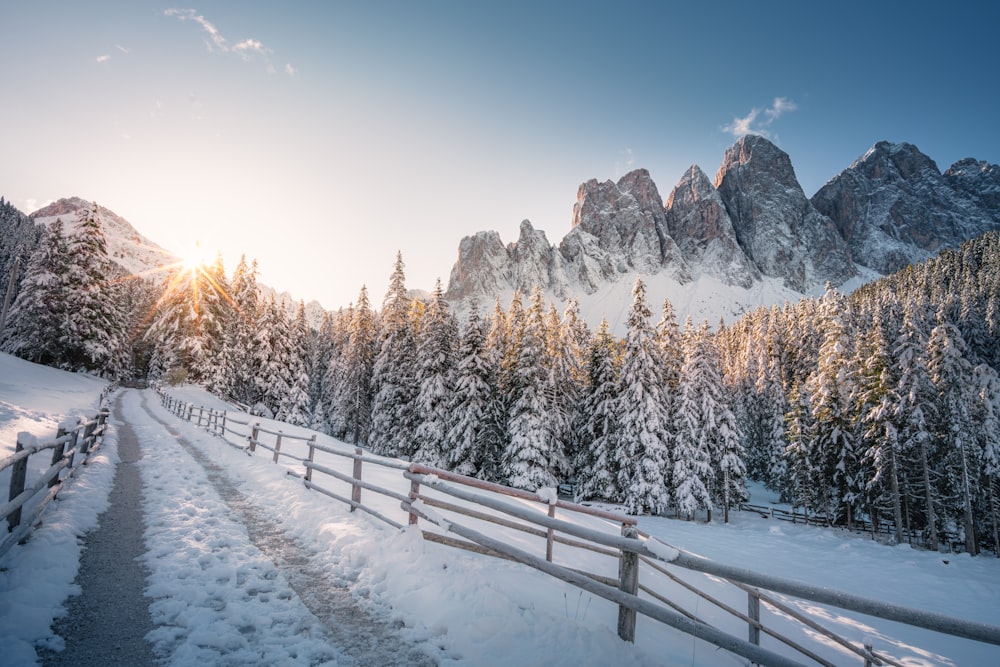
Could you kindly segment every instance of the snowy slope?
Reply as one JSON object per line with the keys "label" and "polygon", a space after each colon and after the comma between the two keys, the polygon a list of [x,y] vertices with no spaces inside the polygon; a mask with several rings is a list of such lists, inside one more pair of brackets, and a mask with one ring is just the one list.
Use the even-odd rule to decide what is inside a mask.
{"label": "snowy slope", "polygon": [[[248,511],[275,525],[299,545],[313,567],[345,591],[361,618],[381,619],[400,642],[444,665],[740,665],[733,656],[645,618],[639,621],[635,646],[621,642],[615,634],[616,606],[523,566],[424,543],[412,530],[399,531],[309,490],[286,472],[302,470],[294,460],[274,466],[266,450],[248,458],[236,435],[229,444],[167,414],[149,390],[121,395],[124,416],[146,445],[144,507],[156,514],[147,531],[150,598],[157,629],[149,636],[168,664],[355,664],[349,656],[370,626],[366,620],[334,637],[299,600],[280,562],[250,539],[237,517]],[[676,546],[725,562],[888,601],[1000,625],[1000,560],[940,554],[877,544],[864,536],[761,519],[753,513],[736,513],[731,525],[707,525],[648,517],[640,517],[640,528]],[[61,647],[49,626],[73,588],[79,535],[93,527],[114,475],[115,428],[102,456],[80,473],[28,543],[15,548],[0,561],[0,652],[7,664],[33,664],[34,646]],[[855,642],[873,638],[876,647],[912,665],[995,665],[998,648],[807,603],[792,604]],[[80,377],[62,373],[58,382],[43,368],[1,357],[2,369],[15,368],[20,394],[0,387],[9,415],[49,406],[66,411],[66,399],[86,396]],[[836,664],[861,664],[808,631],[765,609],[764,619]],[[700,616],[741,637],[747,628],[677,589],[672,598]],[[570,565],[615,576],[615,562],[557,546],[557,558],[572,558]],[[366,466],[365,480],[406,493],[410,485],[398,472]],[[731,592],[709,576],[682,574],[737,607],[746,607],[745,594]],[[220,474],[250,502],[236,513],[210,480]],[[403,517],[399,502],[364,492],[363,501],[390,516]],[[183,387],[174,394],[205,406],[226,407],[221,401],[194,387]],[[509,538],[525,550],[544,550],[544,540],[521,534]],[[350,461],[325,455],[319,463],[346,470]],[[219,471],[207,474],[188,448]],[[348,446],[320,434],[319,442],[346,450]],[[755,502],[772,500],[755,489]],[[781,649],[766,637],[764,647]],[[306,432],[282,425],[286,433]]]}
{"label": "snowy slope", "polygon": [[[139,233],[128,221],[106,208],[97,205],[97,218],[105,235],[109,257],[131,274],[140,275],[162,273],[164,267],[176,264],[180,259]],[[93,204],[77,197],[72,197],[59,200],[31,214],[36,223],[46,225],[60,217],[66,226],[67,232],[72,229],[84,218]],[[160,278],[154,274],[153,279]]]}

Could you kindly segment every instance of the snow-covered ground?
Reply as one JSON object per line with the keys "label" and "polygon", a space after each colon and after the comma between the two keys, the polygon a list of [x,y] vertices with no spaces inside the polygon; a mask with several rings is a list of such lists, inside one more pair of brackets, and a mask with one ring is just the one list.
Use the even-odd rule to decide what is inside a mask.
{"label": "snow-covered ground", "polygon": [[[238,436],[228,443],[168,414],[150,390],[126,392],[121,400],[123,414],[142,441],[149,579],[147,591],[156,628],[149,638],[168,664],[362,664],[348,634],[331,632],[315,599],[307,599],[272,540],[262,540],[251,522],[274,526],[331,586],[330,596],[347,593],[361,636],[374,626],[389,628],[397,641],[441,664],[492,665],[737,665],[746,661],[640,616],[634,646],[616,638],[617,606],[527,567],[425,542],[412,527],[401,531],[308,489],[288,471],[301,472],[301,464],[286,459],[274,466],[266,449],[248,457]],[[767,520],[750,513],[735,513],[730,525],[705,525],[643,516],[639,528],[674,545],[723,562],[909,606],[1000,625],[1000,561],[989,556],[946,555],[878,544],[863,536]],[[116,438],[114,428],[104,450],[71,484],[30,540],[0,559],[0,656],[11,665],[34,663],[34,646],[61,647],[49,626],[73,588],[79,536],[93,526],[112,483]],[[867,640],[907,665],[987,665],[1000,663],[1000,648],[799,601],[792,604],[854,642]],[[0,374],[0,400],[11,415],[38,409],[66,413],[58,396],[73,396],[51,376],[39,383],[27,376],[18,397],[3,389],[8,377]],[[666,593],[691,612],[743,638],[747,627],[643,568],[639,581]],[[836,664],[861,664],[860,660],[763,606],[762,619]],[[555,561],[616,577],[616,561],[556,544]],[[743,610],[747,597],[712,578],[679,570],[678,574]],[[499,536],[532,553],[544,554],[544,539],[469,521],[473,528]],[[410,486],[399,471],[365,465],[365,480],[406,494]],[[405,525],[399,502],[363,491],[363,502]],[[210,407],[225,407],[221,401],[192,386],[169,390],[173,395]],[[559,517],[616,533],[617,527],[595,519],[575,519],[559,511]],[[319,463],[349,472],[350,460],[321,454]],[[342,495],[349,495],[347,485],[318,475],[313,480]],[[77,394],[78,404],[88,408],[102,385],[95,382],[92,395]],[[303,445],[287,439],[282,450],[304,455]],[[321,435],[318,442],[347,451],[349,447]],[[765,636],[764,647],[784,650]],[[284,433],[309,433],[283,425]],[[63,374],[69,384],[82,378]]]}

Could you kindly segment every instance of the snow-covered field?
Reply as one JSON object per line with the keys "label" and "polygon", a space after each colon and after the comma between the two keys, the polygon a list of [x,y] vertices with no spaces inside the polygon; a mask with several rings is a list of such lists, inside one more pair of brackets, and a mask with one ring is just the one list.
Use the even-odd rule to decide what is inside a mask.
{"label": "snow-covered field", "polygon": [[[249,458],[235,435],[230,444],[170,415],[150,390],[122,395],[122,413],[142,441],[149,577],[147,592],[156,629],[148,637],[168,664],[359,664],[357,643],[375,624],[435,663],[477,665],[737,665],[746,661],[640,616],[634,646],[620,641],[616,636],[617,606],[524,566],[424,542],[413,528],[400,531],[308,489],[287,471],[301,472],[301,465],[291,459],[274,466],[266,449]],[[904,546],[886,547],[859,535],[762,519],[751,513],[735,513],[730,525],[705,525],[643,516],[639,528],[674,545],[723,562],[909,606],[1000,625],[1000,562],[997,558],[923,552]],[[69,486],[29,542],[0,559],[0,655],[4,664],[33,664],[35,646],[61,647],[49,627],[73,589],[79,536],[94,526],[112,483],[116,438],[113,428],[104,450]],[[854,642],[869,640],[905,665],[1000,665],[1000,648],[799,601],[792,604]],[[0,354],[0,434],[10,433],[9,421],[27,413],[66,415],[69,401],[88,409],[102,386],[99,381],[27,365]],[[317,571],[354,606],[358,639],[351,640],[351,626],[335,634],[317,618],[316,601],[303,599],[278,546],[252,539],[260,529],[246,526],[250,514],[284,533]],[[695,614],[743,638],[746,626],[643,569],[639,581],[663,592]],[[763,606],[762,619],[839,666],[862,661]],[[615,561],[556,544],[555,561],[616,577]],[[679,575],[743,610],[747,597],[709,577],[677,570]],[[365,479],[405,494],[410,484],[399,471],[365,465]],[[537,554],[544,553],[544,539],[471,524]],[[398,502],[364,491],[363,502],[405,524]],[[225,407],[221,401],[192,386],[169,390],[173,395],[210,407]],[[317,462],[348,471],[351,461],[323,454]],[[338,493],[349,496],[346,485],[317,475],[314,480]],[[615,532],[617,528],[593,519],[575,519],[558,516]],[[288,440],[282,449],[302,455],[304,447]],[[347,450],[347,446],[321,435],[318,442]],[[763,646],[783,651],[775,641],[765,636]],[[756,488],[754,503],[768,501]],[[16,367],[17,381],[3,371]],[[307,432],[282,425],[285,433]],[[46,418],[45,429],[60,421]]]}

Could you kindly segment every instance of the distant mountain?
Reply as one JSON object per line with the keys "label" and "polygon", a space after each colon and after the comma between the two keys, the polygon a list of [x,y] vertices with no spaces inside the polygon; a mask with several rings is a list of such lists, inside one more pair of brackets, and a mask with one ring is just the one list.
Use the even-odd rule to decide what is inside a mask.
{"label": "distant mountain", "polygon": [[643,276],[652,305],[669,297],[680,318],[731,320],[749,309],[820,293],[827,281],[845,291],[1000,226],[1000,167],[971,159],[962,160],[942,175],[932,161],[910,145],[881,142],[809,199],[803,192],[787,154],[762,136],[744,136],[727,150],[713,183],[697,165],[689,168],[664,202],[647,171],[639,169],[614,182],[590,180],[580,185],[569,232],[554,246],[525,219],[518,240],[505,246],[496,232],[482,232],[462,239],[446,296],[461,313],[475,302],[487,309],[498,296],[503,303],[516,289],[527,293],[537,284],[555,301],[578,298],[584,315],[593,325],[604,316],[620,333],[635,275]]}
{"label": "distant mountain", "polygon": [[815,208],[832,219],[849,246],[855,262],[885,275],[937,254],[942,249],[955,248],[962,242],[992,229],[1000,229],[1000,167],[972,159],[961,160],[943,174],[932,160],[909,143],[895,144],[879,142],[847,169],[824,185],[811,200]]}
{"label": "distant mountain", "polygon": [[[109,258],[131,274],[141,276],[156,282],[162,279],[168,269],[178,263],[180,259],[140,233],[126,220],[107,208],[96,205],[97,218],[106,239]],[[60,218],[68,230],[74,228],[94,205],[90,202],[77,196],[61,199],[32,213],[29,217],[38,225],[46,225]],[[278,302],[284,299],[289,313],[294,315],[298,302],[289,292],[279,293],[268,285],[260,284],[262,297],[273,295]],[[318,328],[325,311],[320,304],[314,301],[306,304],[307,320]],[[236,267],[226,267],[230,273]]]}
{"label": "distant mountain", "polygon": [[[176,264],[180,259],[142,235],[126,220],[112,211],[101,206],[96,206],[96,216],[106,239],[108,252],[110,259],[121,266],[130,274],[149,275],[155,280],[162,275],[165,267]],[[92,203],[78,197],[61,199],[29,215],[38,225],[47,225],[60,218],[68,231],[75,228],[91,208]]]}

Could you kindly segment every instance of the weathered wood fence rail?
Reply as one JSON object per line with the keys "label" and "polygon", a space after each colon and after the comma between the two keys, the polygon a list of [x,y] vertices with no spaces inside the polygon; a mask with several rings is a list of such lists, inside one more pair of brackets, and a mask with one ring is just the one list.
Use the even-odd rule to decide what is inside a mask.
{"label": "weathered wood fence rail", "polygon": [[[835,522],[825,515],[785,509],[767,505],[759,505],[743,502],[737,505],[741,511],[753,512],[763,517],[799,524],[816,526],[828,528],[839,528],[849,530],[853,532],[871,534],[873,539],[878,535],[892,536],[895,531],[894,522],[886,517],[876,523],[863,517],[854,517],[849,525],[844,522]],[[910,544],[925,544],[925,537],[919,530],[910,530],[905,526],[901,526],[899,531],[903,540]],[[945,542],[956,542],[958,538],[944,531]]]}
{"label": "weathered wood fence rail", "polygon": [[[420,529],[425,540],[526,564],[618,605],[618,635],[626,641],[634,641],[636,616],[641,614],[713,644],[760,665],[784,667],[803,663],[759,645],[765,633],[812,663],[834,667],[833,663],[766,624],[761,616],[762,608],[771,608],[776,618],[795,619],[823,640],[855,655],[865,665],[904,665],[868,643],[852,642],[823,626],[771,593],[785,595],[973,640],[1000,645],[1000,627],[901,606],[717,563],[677,549],[637,530],[635,518],[557,499],[554,493],[539,494],[495,484],[435,468],[366,454],[362,448],[345,449],[318,444],[315,432],[310,438],[262,428],[258,421],[234,422],[233,417],[179,401],[160,391],[162,404],[179,416],[221,436],[229,429],[247,442],[246,452],[251,455],[258,446],[273,452],[273,463],[285,456],[302,464],[304,473],[289,470],[309,488],[400,529],[424,521],[438,530]],[[663,592],[664,581],[688,591],[746,624],[747,639],[739,638],[706,622]],[[618,576],[583,571],[558,562],[556,545],[560,545],[558,553],[584,550],[614,559]],[[678,569],[707,575],[734,587],[748,601],[745,613],[678,574]],[[535,554],[475,528],[468,521],[487,523],[539,537],[539,550]],[[408,494],[364,480],[365,464],[399,473],[410,483]],[[399,521],[361,500],[363,490],[397,501],[403,514]],[[350,475],[316,462],[317,451],[353,461]],[[590,528],[569,520],[574,515],[593,516],[604,529]],[[301,455],[283,451],[283,443],[296,442]],[[350,486],[350,497],[332,487],[342,483]],[[225,426],[235,422],[247,428],[246,432]],[[505,496],[533,504],[511,503],[498,496]]]}
{"label": "weathered wood fence rail", "polygon": [[[92,417],[60,424],[54,439],[44,441],[25,431],[18,434],[14,453],[0,460],[0,474],[10,468],[8,501],[0,507],[0,519],[6,522],[7,532],[0,544],[0,557],[12,547],[27,538],[44,509],[60,492],[68,481],[98,448],[103,441],[109,413],[106,398],[118,385],[110,384],[102,392],[97,403],[102,406]],[[34,455],[51,451],[48,467],[29,480],[29,461]]]}

